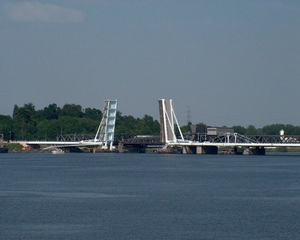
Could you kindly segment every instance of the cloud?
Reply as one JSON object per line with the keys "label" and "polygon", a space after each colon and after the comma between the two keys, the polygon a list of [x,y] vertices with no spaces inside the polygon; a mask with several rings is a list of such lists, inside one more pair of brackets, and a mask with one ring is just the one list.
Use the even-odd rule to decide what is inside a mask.
{"label": "cloud", "polygon": [[8,3],[5,8],[6,13],[9,19],[13,21],[24,22],[35,22],[56,23],[63,23],[82,22],[85,18],[85,14],[81,11],[71,9],[52,4],[41,3],[37,1],[24,1],[16,3]]}

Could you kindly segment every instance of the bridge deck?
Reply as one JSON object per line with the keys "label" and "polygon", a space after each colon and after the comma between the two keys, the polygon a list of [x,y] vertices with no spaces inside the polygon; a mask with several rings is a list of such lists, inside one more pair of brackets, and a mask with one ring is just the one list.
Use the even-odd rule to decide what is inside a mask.
{"label": "bridge deck", "polygon": [[224,146],[233,147],[237,146],[254,147],[300,147],[300,135],[279,136],[281,135],[249,135],[247,136],[235,133],[233,134],[228,134],[220,136],[216,136],[198,135],[199,141],[195,141],[187,140],[185,141],[177,140],[177,142],[171,142],[167,144],[170,145],[193,146]]}
{"label": "bridge deck", "polygon": [[[228,146],[232,147],[236,146],[255,147],[300,147],[300,135],[290,135],[286,136],[274,135],[247,135],[247,136],[238,134],[230,134],[219,136],[197,135],[184,135],[185,142],[180,139],[173,142],[168,142],[167,145],[194,146]],[[125,145],[138,145],[142,146],[153,145],[164,145],[166,144],[161,142],[161,136],[144,136],[132,135],[116,134],[114,144],[122,143]],[[49,144],[56,145],[54,144],[78,145],[79,143],[83,146],[87,144],[91,145],[91,142],[85,142],[89,139],[91,139],[95,136],[87,134],[88,135],[82,134],[72,134],[68,135],[62,135],[57,138],[61,141],[31,141],[26,143],[31,144],[37,144],[41,145],[45,144]],[[99,145],[99,143],[95,142],[94,145]]]}

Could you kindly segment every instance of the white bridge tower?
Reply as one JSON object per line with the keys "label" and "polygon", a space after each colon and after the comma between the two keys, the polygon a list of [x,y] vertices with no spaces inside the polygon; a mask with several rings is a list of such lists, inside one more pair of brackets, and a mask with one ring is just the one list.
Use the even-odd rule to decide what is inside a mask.
{"label": "white bridge tower", "polygon": [[184,141],[184,137],[183,136],[179,125],[172,105],[172,99],[160,99],[158,100],[159,104],[160,122],[160,128],[161,142],[168,144],[169,143],[177,143],[178,141],[175,130],[175,123],[177,128],[180,135],[180,141]]}

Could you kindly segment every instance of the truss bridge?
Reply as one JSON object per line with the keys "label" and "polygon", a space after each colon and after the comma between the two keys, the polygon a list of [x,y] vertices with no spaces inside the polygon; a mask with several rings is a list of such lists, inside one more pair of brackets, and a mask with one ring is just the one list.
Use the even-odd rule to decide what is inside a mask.
{"label": "truss bridge", "polygon": [[229,133],[225,135],[215,136],[211,136],[203,134],[204,135],[191,134],[193,135],[184,135],[185,140],[191,140],[199,142],[221,143],[245,143],[243,144],[250,143],[270,143],[274,144],[295,143],[300,143],[300,135],[290,135],[286,136],[276,135],[242,135],[238,133]]}

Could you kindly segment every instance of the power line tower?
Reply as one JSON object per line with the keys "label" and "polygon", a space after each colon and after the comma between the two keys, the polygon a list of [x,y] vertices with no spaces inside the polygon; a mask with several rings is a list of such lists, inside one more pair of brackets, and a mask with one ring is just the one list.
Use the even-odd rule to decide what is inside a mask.
{"label": "power line tower", "polygon": [[191,115],[190,106],[188,106],[187,117],[187,124],[191,123]]}

